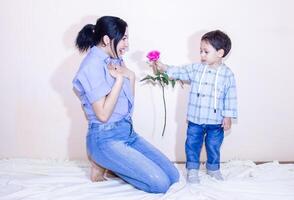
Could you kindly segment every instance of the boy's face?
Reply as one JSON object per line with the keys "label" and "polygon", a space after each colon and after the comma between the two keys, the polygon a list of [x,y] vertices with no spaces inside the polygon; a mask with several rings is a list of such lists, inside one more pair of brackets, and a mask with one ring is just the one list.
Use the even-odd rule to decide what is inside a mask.
{"label": "boy's face", "polygon": [[208,41],[202,40],[200,46],[200,52],[201,62],[205,64],[207,64],[211,66],[218,64],[220,64],[220,63],[222,59],[223,54],[223,50],[222,49],[217,51]]}

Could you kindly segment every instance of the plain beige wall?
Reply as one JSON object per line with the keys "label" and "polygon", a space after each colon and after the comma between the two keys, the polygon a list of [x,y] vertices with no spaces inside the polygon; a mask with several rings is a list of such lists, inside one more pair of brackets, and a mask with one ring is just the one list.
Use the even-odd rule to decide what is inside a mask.
{"label": "plain beige wall", "polygon": [[[199,61],[199,41],[202,34],[210,30],[221,29],[229,34],[233,43],[233,48],[226,62],[235,73],[237,79],[239,103],[239,119],[235,122],[231,131],[226,135],[222,149],[222,160],[237,159],[248,159],[258,161],[276,160],[287,161],[294,161],[294,149],[293,145],[294,94],[293,70],[294,34],[294,4],[292,0],[251,0],[243,1],[235,0],[185,1],[157,0],[117,0],[67,1],[51,0],[46,1],[28,0],[24,1],[8,0],[1,0],[0,7],[1,46],[0,85],[1,96],[0,101],[1,110],[0,119],[0,158],[26,157],[31,158],[86,159],[85,144],[85,136],[87,129],[87,124],[79,102],[72,90],[71,81],[84,55],[80,55],[74,47],[74,41],[78,32],[85,24],[94,23],[97,18],[104,15],[116,15],[126,20],[129,24],[130,42],[130,50],[125,57],[127,65],[136,72],[138,79],[136,90],[134,117],[134,126],[139,133],[165,153],[173,161],[185,161],[184,146],[186,125],[185,118],[189,86],[166,89],[168,119],[165,137],[161,139],[161,132],[163,124],[163,107],[160,87],[138,82],[142,77],[151,71],[145,63],[145,56],[148,51],[154,49],[161,51],[162,62],[178,65]],[[205,153],[201,157],[205,161]]]}

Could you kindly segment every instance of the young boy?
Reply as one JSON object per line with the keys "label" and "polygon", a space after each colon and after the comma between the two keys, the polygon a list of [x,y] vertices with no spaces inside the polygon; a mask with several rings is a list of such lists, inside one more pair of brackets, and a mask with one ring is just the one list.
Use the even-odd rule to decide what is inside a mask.
{"label": "young boy", "polygon": [[159,70],[164,71],[168,74],[170,78],[177,80],[189,81],[191,85],[187,117],[188,122],[187,137],[185,145],[186,158],[187,160],[186,167],[188,171],[187,178],[190,183],[200,183],[198,172],[200,165],[199,158],[204,139],[207,153],[207,161],[206,163],[207,173],[218,180],[224,180],[220,171],[220,149],[224,136],[224,131],[231,129],[231,118],[237,118],[237,99],[235,78],[233,72],[223,63],[223,59],[229,52],[231,48],[231,40],[226,34],[219,30],[215,30],[204,34],[201,39],[200,52],[201,62],[180,67],[169,66],[157,61],[153,63]]}

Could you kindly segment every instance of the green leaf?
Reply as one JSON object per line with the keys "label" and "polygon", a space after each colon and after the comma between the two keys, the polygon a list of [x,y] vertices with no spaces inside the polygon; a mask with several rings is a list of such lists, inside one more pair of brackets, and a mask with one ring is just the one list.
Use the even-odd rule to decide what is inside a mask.
{"label": "green leaf", "polygon": [[183,88],[183,82],[180,80],[174,80],[169,79],[169,77],[166,73],[158,71],[157,71],[155,75],[154,76],[148,75],[144,77],[144,78],[140,80],[141,82],[144,81],[149,81],[154,82],[158,81],[158,82],[162,87],[167,86],[168,86],[170,82],[173,88],[174,88],[176,83],[179,82]]}
{"label": "green leaf", "polygon": [[166,73],[162,73],[162,75],[165,79],[169,80],[169,77]]}
{"label": "green leaf", "polygon": [[154,78],[160,82],[161,82],[161,77],[158,76]]}
{"label": "green leaf", "polygon": [[155,81],[155,78],[153,76],[147,75],[147,76],[140,80],[140,82],[147,80],[148,80],[152,79],[150,80]]}
{"label": "green leaf", "polygon": [[161,77],[162,81],[167,85],[169,84],[169,80],[164,77]]}
{"label": "green leaf", "polygon": [[170,80],[170,81],[171,82],[173,89],[176,83],[176,81],[174,80]]}

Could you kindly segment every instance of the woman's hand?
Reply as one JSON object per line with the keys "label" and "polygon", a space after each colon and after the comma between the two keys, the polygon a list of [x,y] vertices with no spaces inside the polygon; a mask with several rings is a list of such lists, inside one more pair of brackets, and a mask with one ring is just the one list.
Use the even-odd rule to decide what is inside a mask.
{"label": "woman's hand", "polygon": [[134,80],[135,78],[135,73],[125,66],[124,62],[122,65],[123,66],[115,65],[109,65],[109,73],[115,78],[120,78],[120,76],[127,78],[130,80]]}
{"label": "woman's hand", "polygon": [[117,79],[118,78],[122,78],[124,77],[123,73],[119,68],[121,67],[117,65],[108,65],[109,72],[111,76]]}

